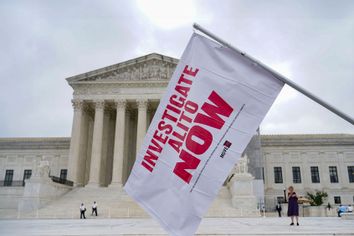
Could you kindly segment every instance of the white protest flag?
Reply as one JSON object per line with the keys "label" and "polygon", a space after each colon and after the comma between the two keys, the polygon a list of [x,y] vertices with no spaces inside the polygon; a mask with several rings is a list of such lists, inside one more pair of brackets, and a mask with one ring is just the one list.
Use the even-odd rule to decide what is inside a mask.
{"label": "white protest flag", "polygon": [[197,34],[193,34],[180,60],[168,86],[167,91],[159,106],[147,133],[128,180],[124,187],[127,193],[132,197],[172,235],[184,236],[193,235],[196,231],[204,215],[233,167],[241,155],[277,96],[284,85],[269,72],[228,48]]}

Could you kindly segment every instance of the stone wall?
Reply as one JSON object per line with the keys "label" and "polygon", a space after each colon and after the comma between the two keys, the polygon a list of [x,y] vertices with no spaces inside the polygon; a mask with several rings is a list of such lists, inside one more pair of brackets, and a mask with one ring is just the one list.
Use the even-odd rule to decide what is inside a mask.
{"label": "stone wall", "polygon": [[22,197],[24,192],[24,188],[22,187],[0,187],[0,209],[17,209],[18,204]]}
{"label": "stone wall", "polygon": [[0,138],[0,181],[4,181],[6,170],[14,170],[13,181],[23,181],[24,170],[34,170],[35,164],[44,159],[50,163],[50,175],[59,176],[61,169],[67,169],[68,154],[69,150],[70,138]]}
{"label": "stone wall", "polygon": [[[324,204],[330,203],[334,205],[334,197],[339,195],[342,204],[353,204],[354,199],[354,183],[350,183],[347,168],[349,166],[354,166],[354,135],[336,134],[328,134],[326,135],[264,135],[261,137],[265,174],[265,197],[267,210],[273,210],[277,201],[277,197],[284,197],[284,190],[289,186],[294,186],[296,193],[301,196],[306,196],[307,192],[313,192],[316,190],[328,192],[328,197]],[[331,183],[329,173],[329,166],[336,166],[338,175],[338,183]],[[319,183],[313,183],[310,168],[312,166],[317,166],[319,170]],[[283,180],[281,183],[275,183],[274,174],[274,167],[281,167]],[[300,183],[294,183],[292,166],[300,167],[301,177]]]}

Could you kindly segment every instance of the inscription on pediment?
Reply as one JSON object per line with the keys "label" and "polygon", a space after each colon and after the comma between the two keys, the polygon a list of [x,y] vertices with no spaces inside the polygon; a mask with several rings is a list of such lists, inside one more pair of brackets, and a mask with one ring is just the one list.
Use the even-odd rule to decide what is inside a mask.
{"label": "inscription on pediment", "polygon": [[81,81],[97,81],[101,80],[110,81],[129,81],[133,80],[137,81],[142,80],[169,80],[171,77],[176,67],[176,64],[169,62],[162,61],[154,59],[149,61],[142,62],[120,68],[97,75],[89,77]]}

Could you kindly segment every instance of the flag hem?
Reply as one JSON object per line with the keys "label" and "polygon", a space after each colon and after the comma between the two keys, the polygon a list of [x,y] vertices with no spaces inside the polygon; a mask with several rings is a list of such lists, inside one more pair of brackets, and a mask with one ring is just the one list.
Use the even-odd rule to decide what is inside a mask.
{"label": "flag hem", "polygon": [[158,214],[143,201],[138,199],[135,195],[135,191],[128,185],[129,186],[124,186],[124,189],[129,196],[133,198],[135,202],[139,204],[147,213],[158,221],[164,230],[168,233],[172,233],[177,236],[179,235],[166,224],[164,220],[160,218]]}

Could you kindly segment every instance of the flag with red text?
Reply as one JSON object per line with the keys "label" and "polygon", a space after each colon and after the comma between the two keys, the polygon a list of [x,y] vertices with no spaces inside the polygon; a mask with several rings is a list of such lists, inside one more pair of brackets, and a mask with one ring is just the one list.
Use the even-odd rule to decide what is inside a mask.
{"label": "flag with red text", "polygon": [[193,34],[179,62],[147,132],[128,180],[124,187],[127,193],[132,197],[172,235],[180,236],[193,235],[196,231],[204,215],[223,184],[229,173],[241,155],[284,85],[269,72],[228,48],[197,34]]}

